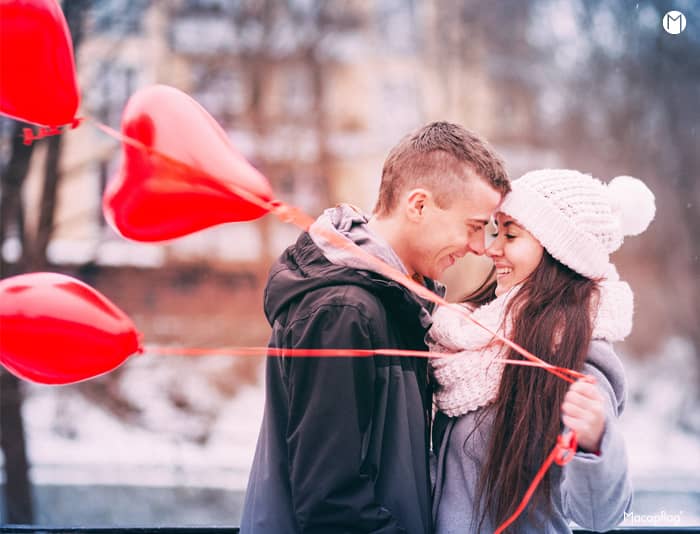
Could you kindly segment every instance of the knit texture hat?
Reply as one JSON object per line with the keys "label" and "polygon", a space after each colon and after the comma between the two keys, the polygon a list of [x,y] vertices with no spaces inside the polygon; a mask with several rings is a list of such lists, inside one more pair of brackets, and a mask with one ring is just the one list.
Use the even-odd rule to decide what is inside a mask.
{"label": "knit texture hat", "polygon": [[506,197],[500,210],[512,217],[535,237],[554,258],[583,276],[594,279],[604,278],[609,270],[609,255],[620,247],[625,236],[641,234],[648,226],[655,215],[655,199],[653,193],[638,179],[628,176],[615,177],[608,185],[593,177],[574,170],[556,169],[546,169],[529,172],[511,183],[513,189]]}

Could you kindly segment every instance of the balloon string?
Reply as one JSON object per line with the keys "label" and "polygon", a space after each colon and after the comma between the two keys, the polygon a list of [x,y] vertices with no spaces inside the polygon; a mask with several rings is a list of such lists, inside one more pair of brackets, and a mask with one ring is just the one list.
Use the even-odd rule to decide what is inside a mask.
{"label": "balloon string", "polygon": [[[176,347],[156,345],[147,345],[141,349],[142,353],[161,355],[200,356],[213,355],[240,356],[310,357],[362,357],[383,356],[416,357],[429,359],[459,357],[458,354],[451,354],[429,351],[394,349],[358,349],[336,348],[315,349],[307,348],[284,348],[260,346],[238,347],[216,347],[212,348],[196,347]],[[564,380],[571,383],[575,381],[572,377],[577,378],[587,378],[584,374],[562,367],[556,367],[546,363],[497,358],[492,361],[515,365],[537,367],[547,370],[554,370],[571,376],[565,376]]]}
{"label": "balloon string", "polygon": [[554,366],[545,362],[544,363],[528,361],[496,358],[492,361],[507,363],[505,364],[524,366],[537,367],[552,371],[554,370],[568,376],[564,376],[561,378],[570,383],[574,383],[576,380],[581,379],[590,380],[592,377],[568,368]]}
{"label": "balloon string", "polygon": [[356,357],[391,356],[431,358],[444,357],[446,354],[426,351],[391,349],[345,349],[341,348],[335,349],[328,348],[322,349],[284,348],[259,346],[241,347],[205,348],[171,347],[156,345],[146,345],[143,349],[143,353],[163,355],[198,356],[216,355],[235,356],[264,356],[287,357]]}
{"label": "balloon string", "polygon": [[556,463],[561,466],[565,465],[573,459],[577,449],[577,439],[575,431],[570,430],[559,435],[555,446],[538,471],[515,512],[495,530],[494,534],[500,534],[518,518],[527,505],[539,484],[545,475],[552,463]]}

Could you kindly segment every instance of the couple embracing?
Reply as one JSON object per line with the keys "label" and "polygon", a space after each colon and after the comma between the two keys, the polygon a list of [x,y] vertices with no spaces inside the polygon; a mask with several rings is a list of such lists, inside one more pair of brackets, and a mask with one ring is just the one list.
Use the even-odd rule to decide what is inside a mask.
{"label": "couple embracing", "polygon": [[[500,158],[484,140],[454,123],[431,123],[404,138],[389,154],[384,165],[378,199],[371,218],[346,204],[328,210],[284,252],[271,270],[265,293],[265,311],[272,328],[271,347],[310,349],[395,349],[428,350],[444,354],[434,359],[394,356],[321,358],[268,357],[264,415],[245,500],[241,530],[242,534],[429,533],[491,532],[514,512],[563,428],[575,430],[579,448],[569,464],[551,467],[524,511],[508,532],[570,532],[570,520],[588,529],[607,530],[620,522],[632,499],[624,443],[616,422],[625,402],[625,372],[611,345],[631,332],[632,294],[628,284],[620,280],[608,256],[621,246],[624,236],[642,233],[654,215],[654,196],[639,180],[620,176],[608,184],[573,170],[537,170],[510,182]],[[469,253],[491,257],[494,277],[461,303],[477,320],[551,364],[578,370],[595,379],[569,384],[541,369],[504,364],[502,360],[523,358],[448,308],[435,308],[328,238],[328,232],[337,233],[442,296],[445,288],[436,280],[458,259]],[[496,230],[486,232],[491,220]]]}

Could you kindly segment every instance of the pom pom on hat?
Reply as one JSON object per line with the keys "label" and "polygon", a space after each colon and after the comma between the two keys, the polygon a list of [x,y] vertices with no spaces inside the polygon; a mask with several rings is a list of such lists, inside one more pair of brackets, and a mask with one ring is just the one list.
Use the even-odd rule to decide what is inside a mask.
{"label": "pom pom on hat", "polygon": [[613,212],[619,217],[621,230],[624,236],[635,236],[644,232],[654,218],[655,212],[655,197],[646,185],[640,180],[630,176],[618,176],[608,183],[607,190]]}

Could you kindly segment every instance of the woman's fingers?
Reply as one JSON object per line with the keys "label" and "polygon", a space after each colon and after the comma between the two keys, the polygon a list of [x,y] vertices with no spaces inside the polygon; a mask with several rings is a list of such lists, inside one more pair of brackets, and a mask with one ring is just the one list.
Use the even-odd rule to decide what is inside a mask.
{"label": "woman's fingers", "polygon": [[583,405],[575,402],[569,401],[565,401],[562,406],[562,412],[566,415],[579,419],[586,420],[592,416],[589,410]]}
{"label": "woman's fingers", "polygon": [[581,396],[588,399],[602,401],[602,396],[596,384],[591,383],[581,379],[572,384],[569,389],[569,393]]}
{"label": "woman's fingers", "polygon": [[570,386],[562,405],[562,422],[568,427],[576,432],[579,444],[583,449],[591,451],[597,450],[603,433],[605,422],[605,413],[602,395],[594,384],[580,380]]}

